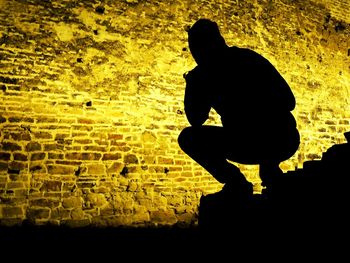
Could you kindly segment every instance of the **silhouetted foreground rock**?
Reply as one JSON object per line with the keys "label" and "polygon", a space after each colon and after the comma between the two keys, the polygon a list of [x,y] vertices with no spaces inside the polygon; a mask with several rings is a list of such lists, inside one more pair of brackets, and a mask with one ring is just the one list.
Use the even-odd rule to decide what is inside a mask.
{"label": "silhouetted foreground rock", "polygon": [[[153,263],[156,258],[165,254],[170,255],[176,251],[181,252],[193,249],[200,239],[198,228],[194,227],[185,228],[173,227],[151,227],[147,228],[143,227],[132,228],[122,227],[86,227],[74,228],[59,226],[22,226],[12,227],[0,227],[0,251],[7,251],[20,252],[24,255],[30,255],[36,251],[43,253],[48,253],[56,257],[67,257],[71,259],[71,254],[79,259],[86,258],[90,260],[92,256],[105,257],[109,256],[123,258],[127,257],[132,260],[141,259],[145,261],[152,260]],[[31,253],[23,254],[26,250]]]}
{"label": "silhouetted foreground rock", "polygon": [[260,195],[255,195],[249,198],[238,198],[235,193],[229,194],[216,193],[201,197],[199,211],[199,228],[211,230],[223,229],[230,231],[243,233],[252,228],[257,227],[269,232],[295,234],[309,231],[329,233],[335,232],[344,233],[349,230],[349,218],[348,214],[349,200],[350,154],[349,132],[345,133],[348,143],[334,145],[324,153],[321,160],[305,162],[303,169],[285,173],[283,177],[270,188],[265,191]]}

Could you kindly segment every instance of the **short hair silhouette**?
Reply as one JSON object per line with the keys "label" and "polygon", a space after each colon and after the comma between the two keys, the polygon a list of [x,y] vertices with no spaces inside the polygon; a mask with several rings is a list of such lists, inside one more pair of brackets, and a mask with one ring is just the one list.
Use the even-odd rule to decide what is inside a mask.
{"label": "short hair silhouette", "polygon": [[219,29],[217,23],[207,19],[199,19],[188,31],[188,40],[190,45],[196,45],[201,44],[207,42],[213,42],[219,44],[225,44],[225,41],[223,37],[222,37]]}

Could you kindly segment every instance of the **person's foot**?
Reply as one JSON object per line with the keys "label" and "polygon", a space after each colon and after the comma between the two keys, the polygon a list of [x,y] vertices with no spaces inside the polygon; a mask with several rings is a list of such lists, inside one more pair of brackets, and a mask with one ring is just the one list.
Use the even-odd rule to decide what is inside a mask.
{"label": "person's foot", "polygon": [[260,165],[260,168],[259,175],[262,181],[262,186],[267,187],[265,188],[271,187],[278,182],[281,177],[283,176],[283,172],[278,165]]}

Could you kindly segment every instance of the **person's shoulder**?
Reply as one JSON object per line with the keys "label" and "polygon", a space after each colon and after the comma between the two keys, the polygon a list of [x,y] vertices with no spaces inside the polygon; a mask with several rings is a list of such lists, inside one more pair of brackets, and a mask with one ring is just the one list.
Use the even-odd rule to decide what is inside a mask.
{"label": "person's shoulder", "polygon": [[270,66],[270,62],[261,54],[254,50],[249,48],[245,48],[237,47],[231,52],[234,52],[239,55],[235,56],[238,57],[243,61],[244,61],[250,65],[256,65],[263,66],[267,67]]}

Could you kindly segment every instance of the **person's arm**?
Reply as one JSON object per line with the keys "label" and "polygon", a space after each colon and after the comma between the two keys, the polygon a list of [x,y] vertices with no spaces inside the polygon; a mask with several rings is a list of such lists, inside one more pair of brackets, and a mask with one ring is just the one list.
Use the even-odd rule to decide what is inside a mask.
{"label": "person's arm", "polygon": [[201,126],[209,118],[209,114],[211,107],[210,103],[205,93],[205,88],[201,84],[200,77],[196,69],[191,71],[186,75],[185,74],[186,86],[184,100],[184,107],[186,116],[191,126]]}

